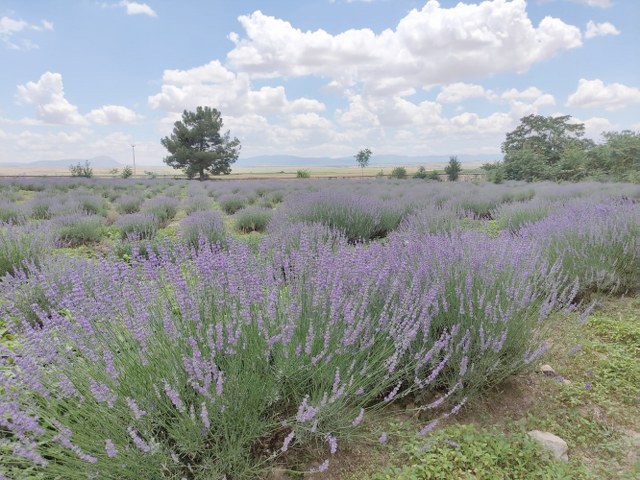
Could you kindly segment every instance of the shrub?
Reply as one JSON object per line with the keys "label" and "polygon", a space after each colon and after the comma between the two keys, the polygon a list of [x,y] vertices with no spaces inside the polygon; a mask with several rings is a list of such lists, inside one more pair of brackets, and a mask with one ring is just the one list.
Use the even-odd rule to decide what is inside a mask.
{"label": "shrub", "polygon": [[120,174],[120,177],[124,179],[130,178],[133,174],[133,170],[129,165],[125,166]]}
{"label": "shrub", "polygon": [[273,214],[273,210],[259,207],[247,207],[236,212],[234,216],[236,228],[242,233],[259,232],[264,232]]}
{"label": "shrub", "polygon": [[402,167],[395,167],[392,171],[390,175],[391,178],[402,179],[406,178],[407,174],[406,168]]}
{"label": "shrub", "polygon": [[180,228],[182,239],[189,245],[194,248],[198,248],[203,241],[214,244],[226,245],[226,234],[224,224],[221,215],[216,210],[207,210],[193,213],[181,221]]}
{"label": "shrub", "polygon": [[438,182],[442,180],[441,179],[436,170],[432,170],[432,171],[428,173],[426,178],[429,180],[438,181]]}
{"label": "shrub", "polygon": [[102,216],[79,213],[65,215],[58,217],[54,220],[54,235],[58,244],[65,247],[75,247],[81,245],[100,242],[106,232],[105,225],[105,220]]}
{"label": "shrub", "polygon": [[132,238],[137,239],[149,239],[154,237],[158,229],[158,221],[153,214],[140,212],[141,213],[136,213],[124,215],[117,219],[115,224],[120,230],[122,239]]}
{"label": "shrub", "polygon": [[296,178],[310,178],[310,172],[307,170],[298,169],[296,173]]}
{"label": "shrub", "polygon": [[[329,456],[369,410],[410,394],[425,400],[439,391],[445,396],[430,408],[442,402],[449,414],[455,413],[470,395],[518,369],[536,357],[533,328],[564,299],[562,291],[536,254],[509,236],[487,249],[475,231],[453,236],[426,236],[419,241],[350,246],[343,239],[329,246],[300,235],[298,249],[270,244],[271,255],[254,256],[243,244],[231,244],[228,250],[178,247],[126,263],[105,259],[80,274],[71,268],[61,272],[61,284],[73,284],[72,291],[51,290],[49,314],[40,316],[41,328],[28,330],[29,340],[2,354],[0,364],[9,374],[0,376],[0,403],[11,406],[11,420],[3,423],[4,441],[10,452],[0,471],[33,469],[35,474],[66,479],[99,475],[105,478],[264,478],[270,462],[290,448],[325,448]],[[10,303],[0,306],[19,315],[9,328],[27,325]],[[50,286],[44,276],[33,275],[34,282],[47,292]]]}
{"label": "shrub", "polygon": [[79,162],[74,165],[70,165],[69,169],[72,177],[80,177],[91,178],[93,175],[93,170],[88,160],[83,164]]}
{"label": "shrub", "polygon": [[426,170],[424,166],[420,166],[416,172],[413,176],[414,179],[426,179],[428,175]]}

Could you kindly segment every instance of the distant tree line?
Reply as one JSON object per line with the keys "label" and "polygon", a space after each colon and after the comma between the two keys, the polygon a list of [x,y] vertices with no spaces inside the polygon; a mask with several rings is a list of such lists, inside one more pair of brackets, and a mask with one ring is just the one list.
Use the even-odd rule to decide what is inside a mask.
{"label": "distant tree line", "polygon": [[597,144],[592,140],[584,138],[585,124],[572,122],[569,115],[556,117],[535,115],[530,115],[522,118],[519,126],[507,135],[501,147],[504,154],[503,161],[483,165],[491,180],[497,183],[507,180],[537,181],[541,180],[564,181],[577,181],[590,179],[601,180],[640,182],[640,133],[628,130],[605,132],[602,135],[605,142]]}

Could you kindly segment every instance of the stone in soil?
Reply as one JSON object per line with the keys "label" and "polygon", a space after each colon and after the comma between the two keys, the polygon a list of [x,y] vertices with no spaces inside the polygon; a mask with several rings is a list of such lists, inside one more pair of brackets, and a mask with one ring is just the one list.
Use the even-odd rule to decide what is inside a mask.
{"label": "stone in soil", "polygon": [[536,430],[533,430],[526,433],[546,449],[550,450],[553,454],[554,458],[568,463],[568,445],[563,439],[549,432],[544,432]]}

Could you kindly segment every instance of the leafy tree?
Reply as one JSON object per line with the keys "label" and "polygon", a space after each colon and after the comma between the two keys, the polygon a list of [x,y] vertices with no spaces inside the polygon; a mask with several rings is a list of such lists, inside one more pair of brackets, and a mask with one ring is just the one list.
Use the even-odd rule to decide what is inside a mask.
{"label": "leafy tree", "polygon": [[499,184],[504,181],[504,167],[502,161],[495,161],[497,162],[483,164],[481,168],[487,172],[488,180],[494,183]]}
{"label": "leafy tree", "polygon": [[357,162],[361,168],[362,170],[362,176],[365,167],[368,166],[369,161],[372,154],[372,151],[368,148],[364,148],[359,151],[355,156]]}
{"label": "leafy tree", "polygon": [[[506,138],[501,147],[504,154],[504,174],[507,179],[522,180],[530,181],[544,179],[579,179],[582,173],[576,164],[576,159],[580,158],[594,145],[591,140],[580,138],[584,136],[585,128],[584,124],[571,122],[571,116],[544,116],[532,114],[522,118],[519,126],[511,132],[507,133]],[[535,162],[531,165],[522,164],[523,162]]]}
{"label": "leafy tree", "polygon": [[182,115],[182,120],[174,123],[173,133],[169,136],[161,139],[161,143],[171,154],[164,159],[165,163],[177,169],[182,169],[189,178],[193,178],[197,175],[201,181],[209,175],[229,174],[231,170],[230,165],[236,161],[239,155],[240,141],[236,138],[231,139],[229,131],[221,133],[223,123],[220,112],[216,108],[198,106],[195,112],[185,110]]}
{"label": "leafy tree", "polygon": [[508,179],[517,180],[523,180],[529,182],[542,180],[553,179],[553,175],[552,170],[546,162],[545,158],[542,154],[530,149],[524,149],[518,151],[512,152],[509,157],[509,161],[505,160],[503,165],[504,177]]}
{"label": "leafy tree", "polygon": [[606,141],[604,154],[607,159],[610,174],[617,180],[625,180],[638,178],[640,174],[640,132],[634,132],[629,130],[625,130],[620,132],[604,132],[603,136]]}
{"label": "leafy tree", "polygon": [[451,156],[447,165],[444,170],[448,177],[450,181],[455,181],[457,180],[462,169],[461,162],[457,158],[457,156]]}

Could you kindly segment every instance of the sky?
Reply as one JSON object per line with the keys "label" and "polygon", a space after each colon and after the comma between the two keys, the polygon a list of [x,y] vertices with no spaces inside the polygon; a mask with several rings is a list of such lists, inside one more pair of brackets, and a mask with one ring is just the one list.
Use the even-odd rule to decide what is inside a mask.
{"label": "sky", "polygon": [[640,130],[640,1],[636,0],[366,0],[233,0],[145,0],[0,0],[0,163],[110,156],[124,164],[131,164],[133,143],[139,165],[160,165],[167,153],[160,143],[184,111],[207,105],[221,111],[225,129],[242,142],[241,160],[260,155],[351,156],[366,146],[375,154],[420,155],[457,155],[464,160],[480,153],[500,155],[500,145],[525,115],[569,115],[586,126],[586,135],[600,142],[603,130]]}

